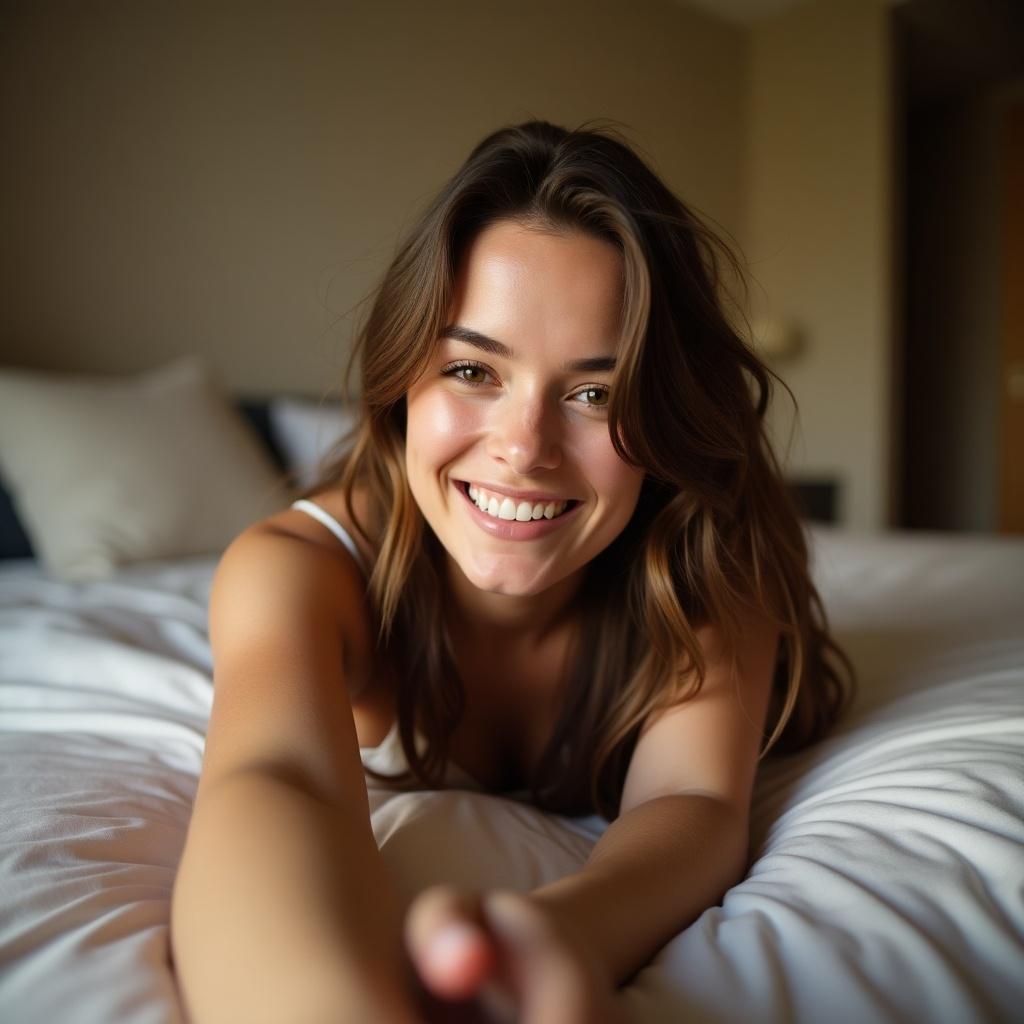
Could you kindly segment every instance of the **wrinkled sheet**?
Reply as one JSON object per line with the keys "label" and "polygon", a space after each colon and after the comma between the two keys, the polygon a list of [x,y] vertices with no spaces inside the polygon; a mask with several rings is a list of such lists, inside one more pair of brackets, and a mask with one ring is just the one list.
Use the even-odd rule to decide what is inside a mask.
{"label": "wrinkled sheet", "polygon": [[[1018,1021],[1024,1001],[1024,540],[929,534],[850,535],[817,526],[812,532],[814,571],[834,629],[858,666],[862,686],[855,706],[831,738],[792,758],[764,764],[753,804],[751,866],[747,877],[666,946],[627,988],[628,1003],[638,1024],[671,1021]],[[168,942],[170,895],[199,772],[212,691],[205,611],[214,560],[194,559],[126,568],[110,581],[73,585],[50,580],[30,561],[0,566],[0,1019],[11,1024],[163,1024],[185,1020],[174,984]],[[370,792],[374,832],[405,896],[436,880],[526,889],[579,868],[605,824],[600,818],[562,819],[513,801],[466,791],[397,794],[374,785]]]}

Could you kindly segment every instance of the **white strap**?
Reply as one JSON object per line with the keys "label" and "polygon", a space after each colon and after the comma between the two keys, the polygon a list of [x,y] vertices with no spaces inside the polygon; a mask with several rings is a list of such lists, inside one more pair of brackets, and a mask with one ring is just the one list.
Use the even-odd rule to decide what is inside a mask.
{"label": "white strap", "polygon": [[321,507],[310,500],[300,499],[292,503],[291,508],[305,512],[332,532],[346,547],[351,553],[360,567],[365,571],[362,557],[352,538],[342,525]]}

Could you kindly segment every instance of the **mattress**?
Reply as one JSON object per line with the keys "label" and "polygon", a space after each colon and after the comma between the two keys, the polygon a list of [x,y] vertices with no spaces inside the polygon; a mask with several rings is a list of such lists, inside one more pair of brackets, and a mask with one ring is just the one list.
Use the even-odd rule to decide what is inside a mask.
{"label": "mattress", "polygon": [[[860,536],[816,526],[810,530],[814,573],[837,637],[852,656],[862,680],[856,702],[831,737],[796,756],[763,762],[754,794],[749,872],[725,897],[669,942],[623,991],[636,1022],[1019,1021],[1024,1003],[1024,539],[903,533]],[[202,558],[131,566],[102,582],[55,582],[28,559],[0,566],[0,1019],[11,1024],[171,1024],[185,1019],[174,981],[168,936],[171,891],[195,793],[212,693],[206,609],[215,560]],[[524,803],[471,791],[397,793],[369,781],[374,833],[405,899],[435,882],[528,889],[578,869],[606,824],[600,817],[571,819],[544,813]]]}

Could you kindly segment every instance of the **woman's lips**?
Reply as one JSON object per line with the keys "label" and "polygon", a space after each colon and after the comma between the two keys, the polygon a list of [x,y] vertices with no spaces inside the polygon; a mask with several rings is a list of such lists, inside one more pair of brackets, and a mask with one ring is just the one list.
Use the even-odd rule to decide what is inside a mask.
{"label": "woman's lips", "polygon": [[577,502],[555,518],[532,520],[524,522],[516,520],[505,520],[491,516],[479,508],[470,498],[467,491],[467,484],[461,481],[453,481],[452,485],[461,497],[474,521],[491,536],[508,540],[529,540],[544,536],[560,528],[573,518],[578,509],[582,507],[582,502]]}
{"label": "woman's lips", "polygon": [[524,501],[534,504],[545,504],[553,502],[557,504],[572,503],[573,499],[559,495],[555,495],[534,491],[493,485],[486,481],[461,480],[457,482],[471,490],[474,487],[502,500],[508,498],[517,504]]}

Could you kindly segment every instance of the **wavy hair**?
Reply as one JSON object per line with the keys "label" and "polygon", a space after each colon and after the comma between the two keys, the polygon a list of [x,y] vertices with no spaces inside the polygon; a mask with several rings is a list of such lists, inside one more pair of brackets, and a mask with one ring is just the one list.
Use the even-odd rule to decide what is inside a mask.
{"label": "wavy hair", "polygon": [[[764,420],[775,380],[790,390],[744,342],[723,309],[723,273],[743,278],[730,248],[673,194],[613,128],[584,125],[572,131],[540,120],[488,134],[426,208],[387,268],[356,338],[351,364],[361,365],[360,414],[351,449],[331,464],[307,494],[340,483],[352,522],[376,554],[368,586],[380,656],[395,670],[398,732],[410,769],[399,778],[442,787],[452,736],[466,703],[444,617],[444,552],[419,511],[405,475],[406,393],[428,364],[450,311],[456,272],[468,244],[487,225],[505,219],[553,231],[585,233],[613,244],[624,260],[625,292],[618,363],[612,379],[608,426],[618,454],[645,472],[636,512],[622,533],[588,565],[580,595],[581,626],[556,727],[529,783],[536,804],[560,813],[617,815],[630,757],[647,716],[694,696],[704,683],[706,665],[696,631],[705,623],[718,626],[735,667],[742,614],[755,608],[781,630],[766,734],[760,751],[794,751],[820,738],[837,719],[854,688],[854,666],[831,637],[822,603],[810,577],[806,539],[800,516],[767,437]],[[368,497],[364,516],[357,516],[352,498],[356,487]]]}

